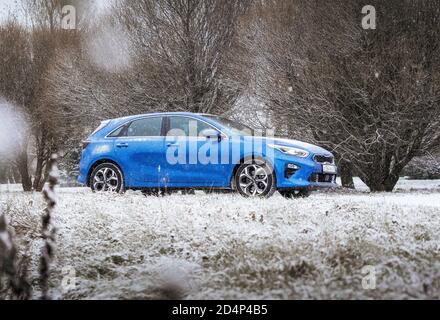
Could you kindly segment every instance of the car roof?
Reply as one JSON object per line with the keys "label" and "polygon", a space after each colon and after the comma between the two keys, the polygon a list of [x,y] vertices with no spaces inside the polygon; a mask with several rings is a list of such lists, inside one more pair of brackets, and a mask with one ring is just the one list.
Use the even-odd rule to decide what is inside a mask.
{"label": "car roof", "polygon": [[199,117],[210,116],[214,116],[216,115],[204,114],[200,113],[182,112],[160,112],[158,113],[152,113],[142,114],[127,116],[119,118],[112,119],[109,121],[117,121],[115,122],[124,121],[128,121],[132,119],[135,119],[143,117],[152,116],[192,116]]}

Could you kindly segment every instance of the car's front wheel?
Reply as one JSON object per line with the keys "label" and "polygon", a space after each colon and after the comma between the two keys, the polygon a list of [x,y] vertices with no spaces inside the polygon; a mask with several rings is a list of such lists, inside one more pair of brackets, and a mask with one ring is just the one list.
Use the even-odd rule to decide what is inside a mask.
{"label": "car's front wheel", "polygon": [[120,169],[115,165],[111,163],[105,163],[101,164],[94,169],[90,177],[90,186],[93,192],[112,192],[119,193],[123,192],[124,188],[123,179],[123,175]]}
{"label": "car's front wheel", "polygon": [[252,161],[246,162],[239,167],[235,175],[235,187],[240,194],[245,197],[252,197],[269,198],[276,192],[276,185],[275,176],[272,168],[268,164],[263,161],[257,160]]}

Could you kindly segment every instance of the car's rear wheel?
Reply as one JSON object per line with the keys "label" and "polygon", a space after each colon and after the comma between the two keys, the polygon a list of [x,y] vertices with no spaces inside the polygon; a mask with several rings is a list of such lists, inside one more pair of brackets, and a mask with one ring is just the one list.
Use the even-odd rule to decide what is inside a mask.
{"label": "car's rear wheel", "polygon": [[240,194],[245,197],[268,198],[274,194],[276,190],[276,185],[275,176],[272,168],[266,163],[260,160],[252,160],[241,165],[236,172],[235,177],[235,187]]}
{"label": "car's rear wheel", "polygon": [[311,194],[312,193],[310,190],[304,189],[300,189],[298,190],[292,190],[284,191],[280,191],[280,193],[283,197],[287,199],[291,199],[308,198]]}
{"label": "car's rear wheel", "polygon": [[123,175],[120,169],[115,165],[111,163],[104,163],[97,166],[93,171],[90,177],[90,186],[93,192],[107,192],[122,193],[124,190]]}

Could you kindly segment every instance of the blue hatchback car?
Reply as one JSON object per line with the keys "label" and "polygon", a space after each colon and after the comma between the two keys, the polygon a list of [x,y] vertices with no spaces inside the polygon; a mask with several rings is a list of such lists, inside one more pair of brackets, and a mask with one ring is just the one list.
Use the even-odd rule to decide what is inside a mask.
{"label": "blue hatchback car", "polygon": [[308,197],[314,189],[336,187],[337,170],[332,153],[318,146],[297,141],[264,136],[241,124],[219,116],[187,113],[158,113],[133,116],[106,121],[83,143],[83,149],[81,157],[79,182],[90,187],[94,192],[122,192],[127,189],[141,190],[147,194],[156,194],[161,191],[204,189],[208,191],[223,190],[234,190],[246,197],[271,197],[277,190],[286,198]]}

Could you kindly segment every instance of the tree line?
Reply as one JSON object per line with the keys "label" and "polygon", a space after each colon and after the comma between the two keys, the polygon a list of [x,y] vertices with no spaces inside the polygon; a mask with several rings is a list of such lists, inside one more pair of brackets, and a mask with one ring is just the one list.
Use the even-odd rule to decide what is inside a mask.
{"label": "tree line", "polygon": [[[50,156],[55,150],[62,156],[61,165],[67,171],[74,171],[78,161],[81,141],[101,120],[132,114],[161,111],[184,111],[214,113],[234,117],[258,127],[274,127],[278,135],[304,140],[324,146],[336,154],[345,186],[352,186],[352,175],[356,174],[374,191],[392,191],[402,171],[414,157],[436,150],[440,144],[440,60],[440,2],[433,0],[409,0],[369,1],[377,9],[377,29],[364,31],[362,24],[364,1],[267,0],[114,0],[104,16],[93,17],[85,1],[39,0],[23,0],[29,16],[28,23],[24,24],[12,16],[0,26],[0,97],[20,110],[26,120],[25,138],[14,151],[0,156],[0,174],[21,182],[25,191],[41,190],[47,178]],[[62,6],[68,3],[79,9],[76,30],[61,29]]]}

